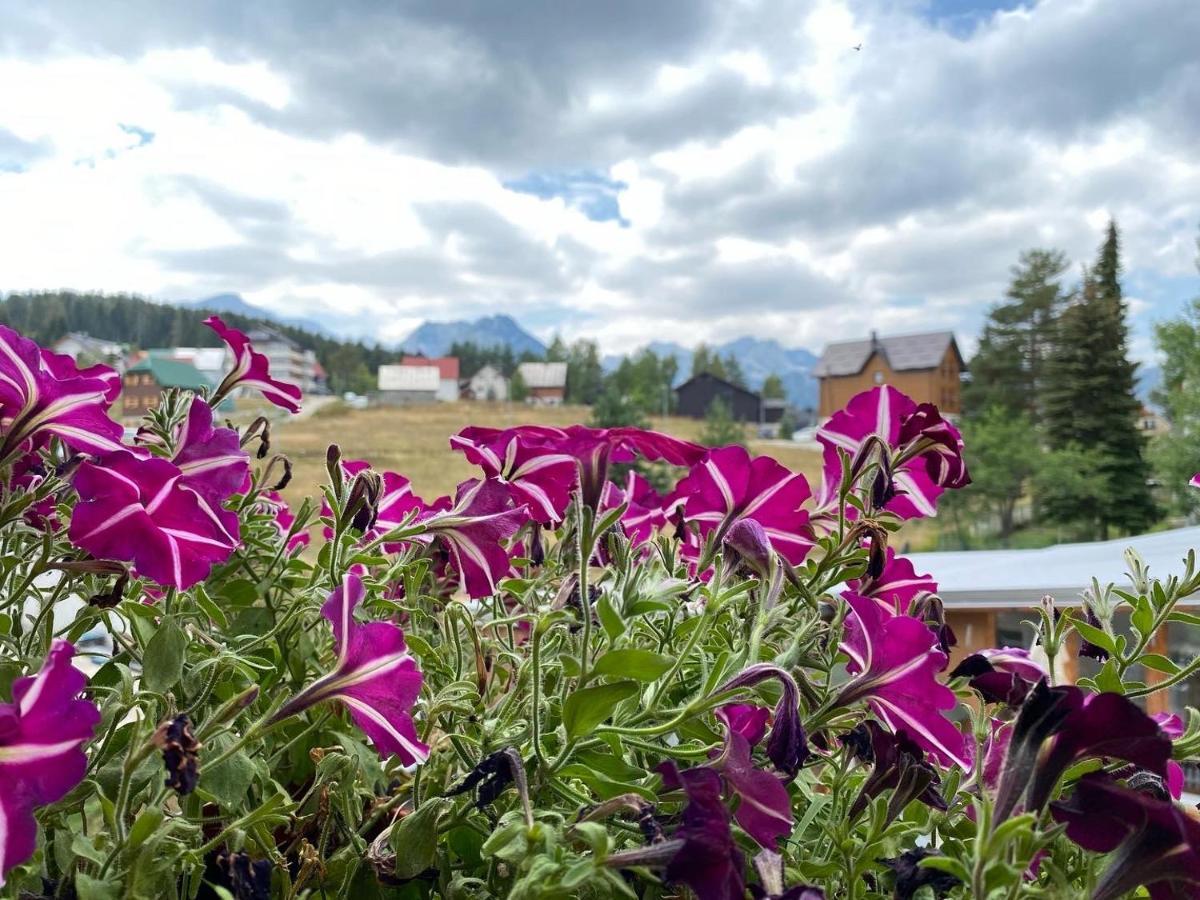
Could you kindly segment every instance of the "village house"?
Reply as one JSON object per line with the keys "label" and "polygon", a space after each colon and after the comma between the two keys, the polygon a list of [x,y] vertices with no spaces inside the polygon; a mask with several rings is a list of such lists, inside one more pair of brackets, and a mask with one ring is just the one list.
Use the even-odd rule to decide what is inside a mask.
{"label": "village house", "polygon": [[[735,421],[757,423],[764,421],[763,401],[758,394],[708,372],[701,372],[675,388],[677,414],[684,417],[705,418],[715,400],[721,399],[728,408],[731,416]],[[780,406],[777,413],[783,414]]]}
{"label": "village house", "polygon": [[854,396],[875,386],[890,385],[919,402],[930,402],[951,416],[961,413],[961,379],[966,367],[952,332],[940,332],[879,337],[873,331],[868,339],[828,344],[812,373],[820,380],[818,418],[823,421],[847,405]]}
{"label": "village house", "polygon": [[517,372],[527,389],[527,402],[538,405],[547,405],[554,406],[561,405],[565,400],[567,373],[567,362],[523,362],[517,367]]}
{"label": "village house", "polygon": [[453,402],[459,400],[459,379],[460,365],[458,357],[428,357],[417,355],[404,355],[400,364],[404,366],[417,367],[434,366],[439,372],[439,384],[436,395],[436,399],[443,402]]}
{"label": "village house", "polygon": [[277,330],[264,326],[256,326],[246,334],[255,350],[264,354],[268,359],[272,376],[280,380],[296,385],[306,394],[315,393],[324,388],[318,381],[319,364],[313,351],[301,348],[299,344]]}
{"label": "village house", "polygon": [[178,361],[192,365],[213,385],[219,384],[232,366],[232,357],[227,348],[223,347],[187,347],[153,348],[145,352],[152,358]]}
{"label": "village house", "polygon": [[129,367],[122,375],[122,391],[120,401],[120,414],[128,418],[138,418],[159,404],[161,392],[169,387],[197,391],[214,386],[194,365],[183,361],[147,355]]}
{"label": "village house", "polygon": [[485,364],[473,375],[463,383],[463,394],[467,399],[479,401],[498,402],[508,401],[509,395],[509,385],[508,380],[499,369],[489,364]]}
{"label": "village house", "polygon": [[123,370],[128,349],[126,345],[116,342],[100,339],[81,332],[71,332],[54,343],[50,349],[57,353],[71,357],[79,366],[84,367],[96,364],[104,364],[119,370]]}
{"label": "village house", "polygon": [[378,392],[375,398],[377,402],[386,405],[405,405],[428,404],[437,402],[441,381],[441,373],[436,365],[411,365],[380,365],[377,375]]}

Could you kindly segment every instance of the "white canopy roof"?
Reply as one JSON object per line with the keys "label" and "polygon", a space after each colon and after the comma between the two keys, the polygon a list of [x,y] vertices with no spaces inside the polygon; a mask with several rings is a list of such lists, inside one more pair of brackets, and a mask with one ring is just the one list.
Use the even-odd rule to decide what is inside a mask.
{"label": "white canopy roof", "polygon": [[[1028,607],[1049,593],[1062,605],[1074,605],[1094,577],[1103,585],[1113,583],[1119,588],[1129,588],[1124,550],[1134,548],[1149,568],[1151,577],[1163,578],[1183,574],[1185,558],[1190,550],[1200,549],[1200,527],[1188,527],[1104,542],[1063,544],[1034,550],[1000,550],[915,553],[908,555],[917,572],[930,574],[939,585],[939,593],[948,606],[981,608]],[[1184,602],[1189,606],[1200,605],[1200,595],[1195,595]]]}

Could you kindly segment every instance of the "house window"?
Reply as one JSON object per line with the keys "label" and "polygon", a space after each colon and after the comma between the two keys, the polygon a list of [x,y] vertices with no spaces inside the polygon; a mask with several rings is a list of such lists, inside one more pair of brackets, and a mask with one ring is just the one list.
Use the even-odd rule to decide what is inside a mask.
{"label": "house window", "polygon": [[874,383],[877,385],[882,385],[885,379],[884,372],[877,370],[873,376]]}

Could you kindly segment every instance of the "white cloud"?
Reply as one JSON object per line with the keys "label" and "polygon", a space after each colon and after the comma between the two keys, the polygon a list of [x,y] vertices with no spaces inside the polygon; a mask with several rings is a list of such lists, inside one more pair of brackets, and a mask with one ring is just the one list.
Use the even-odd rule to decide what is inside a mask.
{"label": "white cloud", "polygon": [[[70,287],[185,297],[232,289],[275,309],[322,315],[353,333],[396,339],[425,316],[449,318],[502,310],[558,320],[565,334],[597,336],[610,351],[661,337],[693,342],[752,334],[810,347],[863,332],[952,326],[971,334],[1023,247],[1059,245],[1081,264],[1090,260],[1109,215],[1124,227],[1127,268],[1143,279],[1185,280],[1193,271],[1195,225],[1200,219],[1200,164],[1188,139],[1188,106],[1200,93],[1200,72],[1184,34],[1200,17],[1190,0],[1150,0],[1138,11],[1116,1],[1052,0],[990,18],[969,35],[949,35],[915,14],[919,6],[818,0],[805,6],[768,0],[731,5],[713,2],[650,8],[587,26],[550,16],[528,26],[486,16],[420,22],[368,8],[330,20],[297,18],[266,35],[214,17],[207,30],[161,22],[142,36],[135,18],[107,37],[83,9],[36,21],[56,38],[39,51],[14,40],[0,48],[0,94],[0,239],[5,289]],[[591,171],[620,183],[614,198],[623,222],[590,220],[580,204],[505,188],[513,177],[553,170]],[[1143,321],[1171,311],[1138,300],[1138,352],[1148,352]],[[22,148],[19,164],[5,164],[6,134]]]}

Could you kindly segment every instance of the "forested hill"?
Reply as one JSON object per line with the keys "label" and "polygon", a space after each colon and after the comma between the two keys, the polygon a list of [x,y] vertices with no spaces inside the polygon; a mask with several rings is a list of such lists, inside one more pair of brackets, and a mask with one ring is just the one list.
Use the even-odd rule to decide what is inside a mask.
{"label": "forested hill", "polygon": [[[202,322],[210,313],[203,309],[159,303],[131,295],[64,292],[9,294],[0,301],[0,321],[47,347],[69,332],[83,332],[98,338],[129,344],[135,348],[183,346],[219,346],[220,340]],[[329,375],[331,387],[336,391],[355,390],[362,392],[372,388],[376,367],[395,359],[396,351],[341,341],[275,321],[222,312],[222,317],[228,324],[245,330],[256,324],[265,324],[292,339],[303,348],[313,350]]]}

